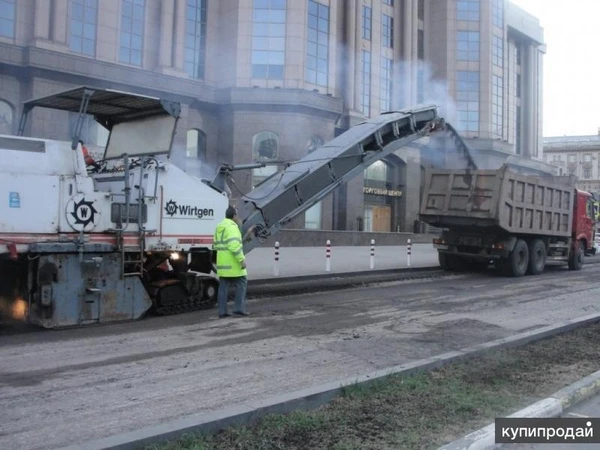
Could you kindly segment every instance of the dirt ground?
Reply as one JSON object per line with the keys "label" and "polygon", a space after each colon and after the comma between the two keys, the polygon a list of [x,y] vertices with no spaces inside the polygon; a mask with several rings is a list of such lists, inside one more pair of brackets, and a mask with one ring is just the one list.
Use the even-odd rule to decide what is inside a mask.
{"label": "dirt ground", "polygon": [[391,376],[368,387],[353,386],[329,404],[315,411],[294,413],[289,415],[273,415],[266,417],[253,427],[227,429],[213,436],[201,437],[187,436],[180,441],[165,445],[148,447],[152,450],[243,449],[247,450],[306,449],[356,450],[435,449],[493,422],[494,418],[508,415],[600,369],[600,324],[595,324],[519,348],[496,351],[484,356],[456,363],[433,371],[412,376]]}

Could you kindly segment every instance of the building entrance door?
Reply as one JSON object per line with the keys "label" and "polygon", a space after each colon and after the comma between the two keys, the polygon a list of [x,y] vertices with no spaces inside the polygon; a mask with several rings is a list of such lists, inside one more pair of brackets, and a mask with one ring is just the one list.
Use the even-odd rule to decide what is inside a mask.
{"label": "building entrance door", "polygon": [[372,231],[377,232],[391,232],[391,210],[390,206],[373,206],[372,208],[373,224]]}

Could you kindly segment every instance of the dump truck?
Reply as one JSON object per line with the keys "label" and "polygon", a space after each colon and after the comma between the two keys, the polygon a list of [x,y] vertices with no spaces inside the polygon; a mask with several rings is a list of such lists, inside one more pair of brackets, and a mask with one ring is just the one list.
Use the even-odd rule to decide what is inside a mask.
{"label": "dump truck", "polygon": [[527,274],[536,275],[542,273],[548,262],[565,262],[571,270],[581,270],[585,256],[595,254],[595,225],[594,198],[590,193],[576,189],[572,177],[536,176],[524,174],[506,164],[496,170],[430,170],[426,172],[425,186],[420,211],[421,220],[442,230],[441,235],[432,242],[438,253],[440,266],[447,271],[479,270],[494,265],[506,275],[518,277]]}

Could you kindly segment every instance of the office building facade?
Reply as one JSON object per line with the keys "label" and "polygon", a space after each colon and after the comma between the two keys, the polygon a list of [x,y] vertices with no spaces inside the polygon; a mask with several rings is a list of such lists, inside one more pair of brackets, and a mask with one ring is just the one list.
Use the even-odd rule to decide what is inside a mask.
{"label": "office building facade", "polygon": [[566,176],[571,175],[576,177],[576,187],[594,194],[596,198],[600,198],[600,127],[597,135],[571,136],[564,136],[548,137],[544,138],[544,158],[547,163],[556,167],[556,174]]}
{"label": "office building facade", "polygon": [[[386,111],[426,103],[438,103],[445,118],[462,133],[481,167],[497,167],[508,158],[536,171],[548,171],[541,154],[543,32],[536,19],[506,0],[55,0],[0,0],[0,132],[16,133],[22,101],[81,85],[107,87],[181,101],[182,111],[171,159],[192,173],[224,163],[243,164],[260,161],[271,165],[236,174],[232,196],[239,198],[279,168],[281,162],[297,160],[355,124]],[[411,231],[418,214],[424,169],[435,155],[426,157],[418,149],[403,149],[376,163],[289,224],[288,228],[385,231]],[[35,110],[26,134],[67,140],[75,122],[73,116]],[[101,154],[107,132],[90,118],[83,129],[86,142]]]}

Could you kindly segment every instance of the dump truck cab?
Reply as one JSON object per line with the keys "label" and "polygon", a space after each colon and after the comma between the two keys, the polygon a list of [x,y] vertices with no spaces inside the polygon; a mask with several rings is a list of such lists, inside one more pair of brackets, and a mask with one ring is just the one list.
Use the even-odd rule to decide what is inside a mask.
{"label": "dump truck cab", "polygon": [[596,207],[594,197],[588,192],[575,189],[575,204],[572,229],[574,242],[581,242],[584,244],[585,254],[595,254],[595,248],[594,244],[596,228]]}

